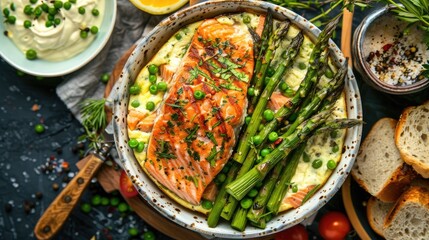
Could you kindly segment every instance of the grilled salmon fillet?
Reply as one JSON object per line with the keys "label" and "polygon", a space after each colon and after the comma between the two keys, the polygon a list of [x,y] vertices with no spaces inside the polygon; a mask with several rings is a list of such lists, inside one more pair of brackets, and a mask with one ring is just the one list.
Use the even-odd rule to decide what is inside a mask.
{"label": "grilled salmon fillet", "polygon": [[231,155],[239,129],[243,123],[247,105],[246,95],[249,82],[252,77],[254,63],[253,56],[253,39],[245,26],[231,21],[222,21],[222,18],[205,20],[198,28],[177,72],[172,77],[171,86],[164,99],[163,105],[159,108],[147,149],[147,158],[144,164],[147,173],[151,175],[154,179],[181,198],[194,205],[198,205],[205,189],[221,170]]}

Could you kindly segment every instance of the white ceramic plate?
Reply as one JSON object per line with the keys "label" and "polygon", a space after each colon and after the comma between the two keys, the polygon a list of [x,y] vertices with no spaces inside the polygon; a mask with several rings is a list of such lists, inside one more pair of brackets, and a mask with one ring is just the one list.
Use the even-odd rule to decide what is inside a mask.
{"label": "white ceramic plate", "polygon": [[28,60],[24,54],[14,44],[10,39],[3,34],[5,30],[3,23],[4,17],[0,16],[1,21],[0,26],[0,30],[1,34],[0,39],[0,55],[4,60],[17,69],[28,74],[36,76],[50,77],[61,76],[77,70],[89,62],[101,51],[108,41],[115,25],[117,0],[105,0],[105,8],[104,17],[97,36],[87,49],[73,57],[67,60],[55,62],[40,59],[34,60]]}
{"label": "white ceramic plate", "polygon": [[[133,83],[139,72],[164,43],[178,30],[192,22],[226,13],[246,11],[260,13],[266,13],[268,8],[274,9],[274,18],[281,20],[289,19],[300,28],[314,41],[321,31],[308,21],[290,10],[262,1],[248,1],[233,0],[229,1],[212,1],[192,6],[176,13],[167,18],[145,37],[136,43],[136,47],[124,67],[116,88],[118,93],[114,100],[113,119],[116,146],[123,166],[129,176],[133,181],[142,197],[152,206],[163,215],[169,219],[189,229],[206,235],[223,238],[251,238],[269,235],[290,227],[308,218],[315,213],[332,198],[340,188],[350,171],[357,153],[361,138],[362,125],[348,130],[345,142],[344,152],[338,165],[323,187],[301,207],[287,211],[275,217],[267,225],[266,229],[260,229],[249,226],[242,232],[232,229],[228,223],[223,221],[215,228],[208,227],[205,216],[187,209],[178,204],[166,196],[161,191],[144,173],[140,165],[134,156],[133,151],[128,145],[128,135],[126,121],[129,96],[128,89]],[[345,88],[348,118],[353,119],[362,119],[362,113],[360,93],[351,69],[349,70]],[[345,60],[337,46],[331,40],[330,45],[331,56],[337,65]]]}

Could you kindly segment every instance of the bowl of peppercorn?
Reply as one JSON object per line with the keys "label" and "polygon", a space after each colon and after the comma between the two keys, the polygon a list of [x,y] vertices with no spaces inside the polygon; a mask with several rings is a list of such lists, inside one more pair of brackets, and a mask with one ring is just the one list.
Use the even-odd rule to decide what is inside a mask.
{"label": "bowl of peppercorn", "polygon": [[411,24],[405,20],[399,19],[396,14],[397,10],[399,6],[388,6],[375,10],[366,17],[357,28],[354,33],[352,50],[353,52],[354,66],[360,74],[365,82],[379,91],[394,95],[411,94],[419,92],[429,87],[429,50],[428,52],[429,43],[425,36],[428,34],[420,28],[418,24]]}
{"label": "bowl of peppercorn", "polygon": [[57,0],[53,1],[39,1],[35,0],[25,1],[0,0],[0,7],[2,11],[0,15],[0,47],[0,55],[2,59],[18,70],[31,75],[46,77],[56,77],[70,73],[79,69],[97,56],[107,43],[113,31],[116,17],[116,0],[96,0],[78,1],[74,0],[66,1]]}

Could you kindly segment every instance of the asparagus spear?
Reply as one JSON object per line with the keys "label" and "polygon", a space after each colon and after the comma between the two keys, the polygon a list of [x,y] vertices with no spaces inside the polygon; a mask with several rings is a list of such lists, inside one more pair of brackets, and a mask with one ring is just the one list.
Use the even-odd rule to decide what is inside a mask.
{"label": "asparagus spear", "polygon": [[287,68],[291,65],[292,61],[296,56],[298,52],[303,40],[303,35],[301,31],[292,41],[289,46],[281,56],[285,58],[277,67],[275,73],[261,95],[260,99],[257,104],[255,110],[252,115],[251,119],[244,133],[241,138],[236,152],[233,157],[234,160],[242,164],[249,150],[251,137],[254,136],[257,130],[262,119],[262,114],[267,104],[269,98],[274,90],[277,86],[280,80]]}

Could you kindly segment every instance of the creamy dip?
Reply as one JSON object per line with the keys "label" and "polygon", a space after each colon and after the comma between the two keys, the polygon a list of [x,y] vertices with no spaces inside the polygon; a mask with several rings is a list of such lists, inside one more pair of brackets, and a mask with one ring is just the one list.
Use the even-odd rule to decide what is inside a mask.
{"label": "creamy dip", "polygon": [[[46,22],[49,14],[43,11],[39,17],[35,17],[34,10],[43,4],[47,4],[51,8],[55,7],[53,1],[39,0],[35,4],[31,4],[29,0],[1,0],[1,10],[8,8],[10,16],[14,16],[16,19],[15,23],[10,23],[4,20],[5,33],[24,54],[30,49],[36,50],[38,58],[51,61],[62,61],[70,58],[85,50],[97,36],[97,33],[91,33],[90,29],[94,26],[99,28],[102,22],[105,5],[105,1],[95,0],[77,0],[76,3],[71,3],[71,7],[68,11],[63,7],[59,8],[54,16],[57,20],[57,24],[52,21],[52,26],[46,26]],[[29,15],[24,13],[24,8],[30,5],[33,9],[33,14]],[[32,22],[29,28],[23,27],[26,20]],[[87,38],[81,37],[81,31],[86,31]],[[92,13],[93,9],[99,10],[98,16]],[[86,10],[84,14],[79,13],[79,8]],[[11,4],[13,4],[15,11],[13,8]]]}
{"label": "creamy dip", "polygon": [[378,78],[381,81],[392,85],[401,86],[409,85],[426,79],[422,73],[424,69],[423,64],[427,63],[429,56],[429,52],[426,45],[423,40],[425,33],[414,25],[408,28],[407,23],[399,20],[392,14],[386,14],[377,19],[368,29],[365,36],[363,48],[365,53],[367,63],[369,64],[371,70]]}

